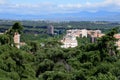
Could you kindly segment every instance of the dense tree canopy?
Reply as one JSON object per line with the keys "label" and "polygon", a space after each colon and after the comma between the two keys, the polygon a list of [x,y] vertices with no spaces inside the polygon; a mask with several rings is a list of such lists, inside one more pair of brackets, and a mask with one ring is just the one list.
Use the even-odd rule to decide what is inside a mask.
{"label": "dense tree canopy", "polygon": [[17,33],[21,34],[23,29],[23,25],[22,27],[21,23],[17,22],[15,22],[11,28],[6,31],[6,34],[13,36],[14,36],[15,33]]}
{"label": "dense tree canopy", "polygon": [[[0,48],[0,80],[119,80],[120,78],[120,54],[115,45],[114,45],[116,40],[115,40],[113,36],[117,31],[116,29],[113,29],[104,36],[98,39],[99,40],[95,43],[90,43],[88,39],[81,40],[83,39],[78,39],[79,43],[79,46],[72,48],[65,49],[60,47],[60,42],[54,39],[49,41],[45,41],[41,43],[45,45],[41,45],[38,41],[31,41],[26,44],[28,45],[23,46],[19,49],[10,45],[8,45],[8,42],[9,40],[6,35],[4,36],[0,36],[1,45]],[[2,41],[4,39],[7,41]],[[15,30],[17,29],[15,28],[14,28]]]}
{"label": "dense tree canopy", "polygon": [[17,23],[14,23],[13,27],[12,25],[12,30],[15,32],[21,33],[22,29],[23,31],[23,27],[19,22],[15,22]]}

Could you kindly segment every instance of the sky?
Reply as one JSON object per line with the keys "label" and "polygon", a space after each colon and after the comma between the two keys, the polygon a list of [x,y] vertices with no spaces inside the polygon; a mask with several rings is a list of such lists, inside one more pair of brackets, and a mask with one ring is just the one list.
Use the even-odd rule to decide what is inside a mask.
{"label": "sky", "polygon": [[74,13],[79,12],[88,12],[95,13],[100,11],[115,12],[120,12],[120,0],[0,0],[0,14],[8,14],[25,15],[47,15],[59,13],[60,14]]}

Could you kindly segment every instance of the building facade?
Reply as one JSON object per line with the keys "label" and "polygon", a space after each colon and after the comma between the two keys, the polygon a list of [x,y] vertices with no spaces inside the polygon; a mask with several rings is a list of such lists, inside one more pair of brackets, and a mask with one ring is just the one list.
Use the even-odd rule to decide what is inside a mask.
{"label": "building facade", "polygon": [[[77,43],[76,37],[82,37],[80,38],[87,37],[88,37],[88,34],[90,38],[92,43],[96,42],[97,38],[104,36],[105,34],[102,33],[101,30],[93,30],[79,29],[70,29],[72,30],[67,30],[66,32],[66,36],[63,38],[64,39],[60,41],[65,45],[62,45],[62,47],[66,48],[70,47],[74,47],[78,46],[78,41]],[[120,34],[115,34],[114,37],[119,40],[117,41],[116,42],[116,47],[117,45],[119,50],[120,48]]]}
{"label": "building facade", "polygon": [[54,33],[54,26],[51,25],[47,27],[47,34],[53,35]]}
{"label": "building facade", "polygon": [[14,41],[14,42],[17,48],[20,48],[20,34],[16,32],[14,35],[14,39],[13,37]]}

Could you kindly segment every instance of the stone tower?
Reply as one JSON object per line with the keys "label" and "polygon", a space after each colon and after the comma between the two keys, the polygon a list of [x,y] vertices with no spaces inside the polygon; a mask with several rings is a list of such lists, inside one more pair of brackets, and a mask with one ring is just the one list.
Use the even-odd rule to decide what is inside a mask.
{"label": "stone tower", "polygon": [[20,34],[16,32],[15,31],[14,38],[14,42],[17,48],[20,48]]}

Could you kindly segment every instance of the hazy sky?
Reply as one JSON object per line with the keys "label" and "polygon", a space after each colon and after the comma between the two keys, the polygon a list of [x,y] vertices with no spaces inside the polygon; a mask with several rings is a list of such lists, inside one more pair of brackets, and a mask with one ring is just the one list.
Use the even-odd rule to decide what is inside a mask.
{"label": "hazy sky", "polygon": [[0,0],[0,13],[4,13],[25,14],[31,14],[35,15],[44,14],[59,13],[70,13],[79,12],[86,11],[91,12],[104,11],[119,12],[120,12],[120,0]]}

